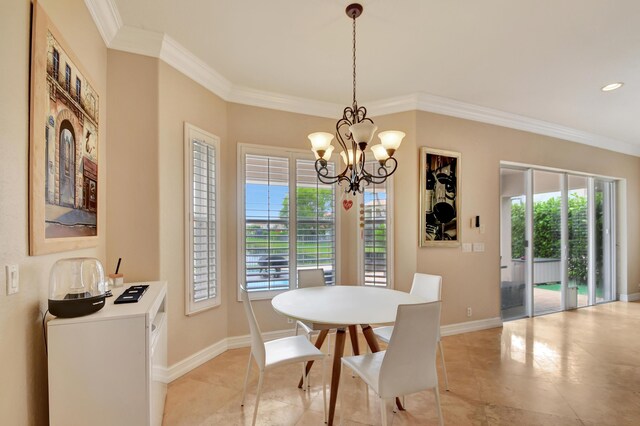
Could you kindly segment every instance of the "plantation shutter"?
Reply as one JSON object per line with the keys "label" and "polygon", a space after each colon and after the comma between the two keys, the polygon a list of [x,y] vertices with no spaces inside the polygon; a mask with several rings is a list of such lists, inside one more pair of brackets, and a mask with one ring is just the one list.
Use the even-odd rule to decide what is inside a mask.
{"label": "plantation shutter", "polygon": [[[297,269],[323,269],[326,284],[335,284],[336,278],[336,234],[335,185],[322,184],[318,179],[315,169],[315,161],[300,159],[296,159],[296,251]],[[334,174],[334,164],[328,163],[329,176]]]}
{"label": "plantation shutter", "polygon": [[[386,183],[380,184],[371,184],[366,186],[363,194],[364,204],[364,220],[363,239],[364,245],[364,284],[371,286],[387,286],[389,282],[388,265],[388,228],[387,194]],[[371,172],[371,168],[374,164],[369,163],[366,168]]]}
{"label": "plantation shutter", "polygon": [[216,230],[216,152],[214,146],[198,140],[192,139],[192,186],[193,190],[192,205],[193,218],[192,223],[193,238],[192,243],[192,264],[193,276],[192,283],[193,287],[192,295],[194,303],[217,297]]}
{"label": "plantation shutter", "polygon": [[245,160],[245,282],[247,290],[283,290],[289,288],[289,207],[288,203],[289,185],[289,162],[287,157],[246,154]]}

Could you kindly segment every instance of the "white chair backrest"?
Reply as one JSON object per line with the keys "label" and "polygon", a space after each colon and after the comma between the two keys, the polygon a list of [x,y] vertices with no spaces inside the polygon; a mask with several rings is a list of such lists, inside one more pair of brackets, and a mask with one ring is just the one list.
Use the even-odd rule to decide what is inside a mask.
{"label": "white chair backrest", "polygon": [[302,270],[298,270],[298,288],[302,288],[322,286],[326,285],[324,273],[324,269],[306,269]]}
{"label": "white chair backrest", "polygon": [[441,295],[442,277],[437,275],[424,274],[420,273],[415,273],[413,282],[410,294],[419,296],[430,302],[437,301],[441,301]]}
{"label": "white chair backrest", "polygon": [[436,350],[438,331],[440,324],[440,317],[441,301],[420,304],[402,305],[398,307],[394,330],[381,366],[379,380],[379,395],[383,398],[389,398],[395,396],[409,394],[437,386],[436,357]]}
{"label": "white chair backrest", "polygon": [[241,286],[241,296],[246,316],[249,324],[251,339],[251,350],[260,370],[264,369],[266,361],[265,348],[259,327],[254,314],[248,292]]}

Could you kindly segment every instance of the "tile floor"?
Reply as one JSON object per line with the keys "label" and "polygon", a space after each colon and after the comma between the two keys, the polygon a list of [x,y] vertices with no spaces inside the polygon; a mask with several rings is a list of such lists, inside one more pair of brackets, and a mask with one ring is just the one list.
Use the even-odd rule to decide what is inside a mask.
{"label": "tile floor", "polygon": [[[500,328],[446,337],[443,340],[451,392],[445,392],[441,381],[441,398],[445,425],[640,425],[640,303],[615,302],[588,308],[509,322]],[[250,425],[253,411],[257,374],[253,375],[245,407],[239,406],[248,354],[247,348],[228,351],[171,383],[168,390],[164,418],[164,425]],[[301,366],[279,368],[266,374],[258,415],[258,425],[323,425],[320,367],[312,370],[310,392],[302,392],[297,387]],[[374,392],[368,392],[362,380],[348,376],[346,387],[340,389],[345,403],[343,414],[338,401],[335,425],[380,425],[379,404]],[[433,393],[426,391],[406,397],[406,411],[393,414],[393,425],[437,425]]]}

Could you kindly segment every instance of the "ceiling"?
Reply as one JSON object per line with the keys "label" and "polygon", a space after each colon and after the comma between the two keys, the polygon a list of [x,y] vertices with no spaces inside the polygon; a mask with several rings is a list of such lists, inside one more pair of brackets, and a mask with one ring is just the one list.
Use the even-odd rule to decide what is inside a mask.
{"label": "ceiling", "polygon": [[[357,89],[359,105],[382,105],[386,101],[409,96],[441,100],[461,107],[508,114],[509,118],[557,127],[598,142],[594,144],[640,156],[640,2],[636,0],[603,1],[597,0],[363,0],[364,12],[357,22]],[[111,37],[112,47],[135,51],[128,47],[132,38],[156,35],[171,40],[198,59],[234,88],[249,91],[253,90],[313,102],[346,106],[351,103],[351,23],[343,11],[349,1],[333,0],[85,0],[89,8],[106,10],[104,4],[109,6],[117,24]],[[618,81],[626,83],[620,90],[606,93],[599,89],[606,84]],[[122,42],[125,32],[129,44]]]}

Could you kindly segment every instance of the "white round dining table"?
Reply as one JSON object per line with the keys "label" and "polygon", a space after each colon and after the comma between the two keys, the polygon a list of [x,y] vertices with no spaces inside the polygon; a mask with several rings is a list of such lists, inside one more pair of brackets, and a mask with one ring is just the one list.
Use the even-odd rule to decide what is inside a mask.
{"label": "white round dining table", "polygon": [[[315,343],[315,347],[321,347],[330,329],[337,328],[336,335],[333,362],[328,423],[329,426],[333,425],[341,367],[341,360],[344,350],[346,329],[348,328],[354,355],[359,355],[356,325],[360,325],[368,345],[372,353],[380,350],[376,339],[370,324],[395,322],[398,305],[423,303],[427,302],[418,296],[390,289],[360,286],[322,286],[291,290],[275,296],[272,300],[274,310],[287,317],[313,324],[314,329],[321,330]],[[310,371],[313,361],[307,363],[306,374]],[[395,403],[402,409],[400,402],[397,398]],[[303,380],[301,379],[298,387],[302,386]]]}
{"label": "white round dining table", "polygon": [[376,287],[354,286],[321,286],[293,290],[282,293],[272,299],[272,306],[278,312],[290,318],[318,325],[317,329],[325,325],[329,328],[337,328],[352,325],[390,323],[395,321],[398,305],[407,304],[423,303],[425,300],[415,295],[399,291]]}

